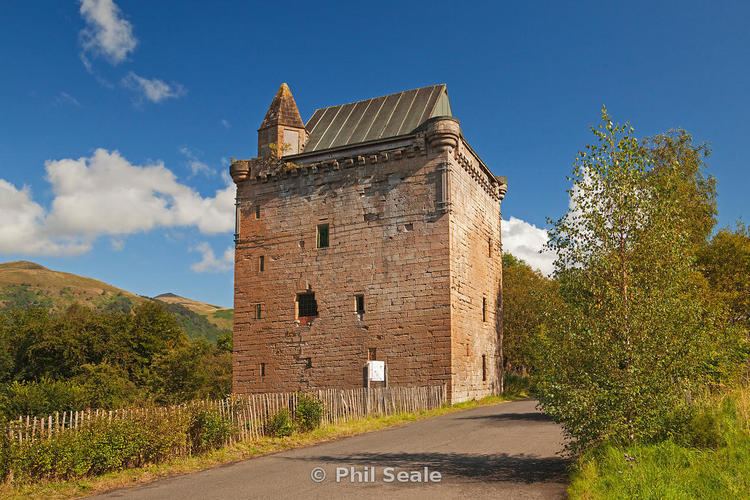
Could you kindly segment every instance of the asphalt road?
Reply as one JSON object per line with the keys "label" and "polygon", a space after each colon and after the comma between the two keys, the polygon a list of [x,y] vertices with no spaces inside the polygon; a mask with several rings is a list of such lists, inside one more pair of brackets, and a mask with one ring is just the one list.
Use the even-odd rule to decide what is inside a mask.
{"label": "asphalt road", "polygon": [[[534,401],[518,401],[449,414],[403,426],[249,460],[196,473],[164,479],[139,487],[112,491],[96,498],[157,499],[177,499],[332,498],[350,497],[387,499],[394,498],[564,498],[567,462],[558,455],[563,441],[560,428],[536,410]],[[325,472],[326,478],[318,483],[310,476],[323,477],[317,466]],[[413,482],[399,482],[399,472]]]}

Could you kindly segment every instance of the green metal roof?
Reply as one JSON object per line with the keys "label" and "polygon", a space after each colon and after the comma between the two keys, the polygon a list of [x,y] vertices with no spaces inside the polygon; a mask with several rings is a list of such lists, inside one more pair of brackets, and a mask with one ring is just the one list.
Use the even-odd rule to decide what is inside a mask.
{"label": "green metal roof", "polygon": [[438,116],[452,116],[446,85],[440,84],[351,103],[317,109],[305,126],[309,135],[304,149],[305,153],[312,152],[397,136],[410,133],[431,117]]}

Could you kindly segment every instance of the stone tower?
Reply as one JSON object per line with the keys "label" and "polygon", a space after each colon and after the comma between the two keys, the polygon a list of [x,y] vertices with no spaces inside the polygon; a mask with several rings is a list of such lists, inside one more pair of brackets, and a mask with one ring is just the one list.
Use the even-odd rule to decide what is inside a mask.
{"label": "stone tower", "polygon": [[[501,390],[502,327],[501,322],[502,288],[500,203],[506,191],[505,178],[495,176],[466,141],[452,112],[445,85],[436,85],[316,110],[304,125],[288,87],[282,84],[259,130],[259,157],[234,161],[229,169],[237,187],[233,390],[240,393],[363,387],[363,364],[372,359],[385,361],[390,386],[446,384],[452,402],[479,397]],[[278,155],[270,155],[274,144],[291,144]]]}

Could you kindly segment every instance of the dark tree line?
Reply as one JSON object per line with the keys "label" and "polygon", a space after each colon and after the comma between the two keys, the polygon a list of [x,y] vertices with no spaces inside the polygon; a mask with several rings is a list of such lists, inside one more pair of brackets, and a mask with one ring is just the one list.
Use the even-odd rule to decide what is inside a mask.
{"label": "dark tree line", "polygon": [[190,340],[173,314],[158,302],[150,301],[136,306],[130,312],[119,308],[96,309],[75,305],[57,313],[45,307],[8,308],[0,312],[0,414],[11,419],[22,414],[46,414],[51,412],[89,408],[113,408],[131,405],[177,403],[195,398],[222,397],[231,390],[231,337],[227,335],[214,344],[203,339]]}

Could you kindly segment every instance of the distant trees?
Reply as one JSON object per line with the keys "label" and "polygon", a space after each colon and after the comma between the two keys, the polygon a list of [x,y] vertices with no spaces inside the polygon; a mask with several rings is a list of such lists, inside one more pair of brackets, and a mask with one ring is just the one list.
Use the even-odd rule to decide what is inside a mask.
{"label": "distant trees", "polygon": [[614,124],[603,108],[601,124],[592,130],[597,141],[579,153],[572,176],[571,210],[553,224],[549,245],[557,254],[555,275],[559,285],[561,302],[549,324],[536,339],[535,374],[537,395],[544,410],[564,426],[574,451],[605,440],[618,444],[664,436],[681,411],[687,407],[693,389],[729,377],[745,356],[743,335],[728,324],[695,260],[713,226],[716,211],[714,180],[703,175],[704,146],[695,146],[687,133],[675,132],[639,142],[630,126]]}
{"label": "distant trees", "polygon": [[220,397],[228,393],[231,387],[231,342],[223,338],[221,346],[202,340],[190,341],[171,312],[157,301],[146,301],[126,313],[121,307],[97,309],[75,305],[61,312],[54,312],[42,307],[11,308],[0,312],[0,412],[11,418],[21,413],[37,414],[90,407],[113,408],[149,400],[158,403],[174,403],[200,397]]}
{"label": "distant trees", "polygon": [[702,247],[698,254],[698,265],[714,291],[726,305],[732,322],[741,326],[746,331],[750,331],[750,228],[739,222],[735,230],[723,229],[717,232],[708,244]]}
{"label": "distant trees", "polygon": [[529,265],[510,254],[504,253],[503,258],[503,352],[504,370],[525,376],[533,366],[532,342],[535,336],[545,331],[560,304],[557,282],[532,269]]}

